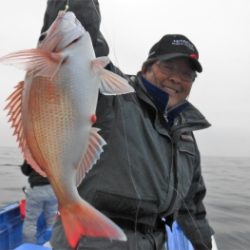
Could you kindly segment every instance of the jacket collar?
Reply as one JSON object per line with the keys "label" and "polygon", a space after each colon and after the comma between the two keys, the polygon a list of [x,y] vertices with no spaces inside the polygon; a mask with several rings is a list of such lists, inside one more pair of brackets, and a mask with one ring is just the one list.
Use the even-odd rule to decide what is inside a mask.
{"label": "jacket collar", "polygon": [[161,113],[164,113],[166,109],[168,103],[169,97],[169,95],[165,92],[163,91],[159,88],[154,85],[142,76],[141,75],[141,80],[145,88],[152,98],[154,103],[157,107]]}
{"label": "jacket collar", "polygon": [[[183,129],[187,128],[190,130],[197,130],[209,127],[211,125],[206,119],[202,113],[194,106],[189,102],[187,101],[183,103],[172,109],[168,111],[166,115],[167,119],[167,122],[170,122],[171,127],[171,131],[174,131],[178,129]],[[154,99],[148,92],[146,87],[144,86],[141,73],[139,72],[136,79],[139,79],[133,84],[138,97],[148,104],[154,109],[158,116],[160,115],[164,115],[165,114],[160,114],[159,110],[156,105]]]}

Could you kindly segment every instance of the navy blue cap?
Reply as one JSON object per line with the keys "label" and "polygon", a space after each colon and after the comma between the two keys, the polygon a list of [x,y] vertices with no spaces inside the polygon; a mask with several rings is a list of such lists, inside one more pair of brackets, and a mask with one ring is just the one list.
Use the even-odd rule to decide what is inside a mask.
{"label": "navy blue cap", "polygon": [[199,61],[198,62],[199,56],[199,54],[197,49],[193,43],[186,37],[182,35],[176,34],[169,34],[164,36],[151,48],[148,56],[147,61],[160,60],[168,60],[178,58],[188,58],[192,64],[193,69],[198,72],[202,72],[202,67]]}

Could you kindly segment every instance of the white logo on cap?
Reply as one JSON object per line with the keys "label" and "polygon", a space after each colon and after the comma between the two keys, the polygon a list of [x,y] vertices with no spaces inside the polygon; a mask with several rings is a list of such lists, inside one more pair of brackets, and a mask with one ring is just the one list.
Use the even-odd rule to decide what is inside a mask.
{"label": "white logo on cap", "polygon": [[172,45],[179,46],[186,46],[187,47],[193,51],[195,51],[194,47],[189,41],[185,40],[173,40],[172,43]]}

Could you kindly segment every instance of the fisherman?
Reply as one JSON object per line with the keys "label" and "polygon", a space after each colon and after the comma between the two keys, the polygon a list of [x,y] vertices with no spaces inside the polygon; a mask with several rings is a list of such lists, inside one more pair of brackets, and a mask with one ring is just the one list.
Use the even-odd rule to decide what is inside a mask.
{"label": "fisherman", "polygon": [[42,176],[35,171],[25,160],[21,166],[21,170],[24,175],[28,176],[28,180],[31,187],[26,190],[26,205],[24,222],[23,227],[23,242],[32,243],[38,243],[37,227],[37,223],[39,216],[43,213],[46,224],[45,234],[43,235],[49,236],[51,232],[53,225],[54,225],[57,213],[57,200],[54,193],[52,188],[47,178]]}
{"label": "fisherman", "polygon": [[[164,36],[152,46],[146,59],[137,75],[131,77],[124,74],[110,62],[107,68],[126,78],[135,89],[135,93],[118,96],[105,96],[100,94],[96,113],[97,119],[95,126],[101,129],[100,133],[107,143],[100,159],[89,172],[78,189],[81,196],[123,229],[127,236],[127,241],[119,241],[83,236],[78,245],[78,250],[92,249],[99,250],[161,250],[165,249],[166,236],[165,224],[172,225],[173,219],[178,222],[196,250],[203,250],[212,249],[211,237],[214,233],[206,218],[206,210],[203,203],[206,191],[201,169],[200,153],[193,132],[210,126],[205,117],[187,99],[198,73],[202,73],[202,67],[199,61],[199,54],[197,48],[186,36],[177,34],[169,34]],[[83,25],[90,33],[95,50],[97,56],[106,56],[109,52],[108,46],[100,31],[100,17],[99,4],[97,0],[86,0],[82,1],[70,0],[69,5],[69,10],[74,12]],[[54,228],[51,242],[53,249],[60,250],[70,249],[65,236],[60,217]],[[45,31],[56,17],[59,9],[64,9],[66,1],[49,1],[47,5],[42,31]]]}

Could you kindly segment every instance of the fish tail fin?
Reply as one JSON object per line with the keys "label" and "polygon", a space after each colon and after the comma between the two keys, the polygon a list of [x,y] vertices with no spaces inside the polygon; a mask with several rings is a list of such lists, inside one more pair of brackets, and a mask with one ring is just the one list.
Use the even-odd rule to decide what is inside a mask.
{"label": "fish tail fin", "polygon": [[107,238],[113,240],[113,239],[117,240],[126,241],[126,236],[122,230],[118,226],[96,209],[86,202],[82,203],[75,203],[67,205],[67,207],[63,207],[60,209],[60,213],[64,229],[69,245],[74,249],[76,248],[81,237],[82,236],[94,237]]}

